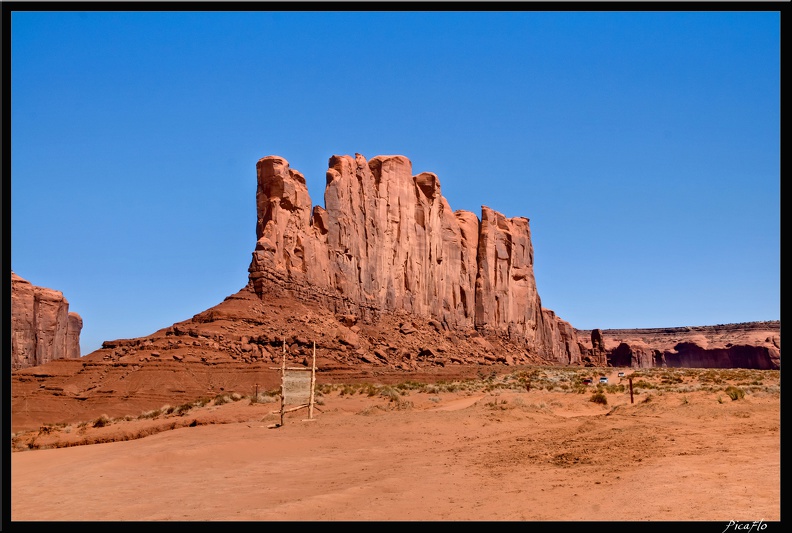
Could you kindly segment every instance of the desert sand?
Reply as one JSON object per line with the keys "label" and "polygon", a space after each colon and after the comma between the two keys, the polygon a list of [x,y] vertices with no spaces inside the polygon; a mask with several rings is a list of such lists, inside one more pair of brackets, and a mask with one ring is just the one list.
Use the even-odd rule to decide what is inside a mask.
{"label": "desert sand", "polygon": [[[627,380],[608,368],[611,387],[605,405],[590,401],[596,386],[563,390],[553,386],[512,387],[500,376],[476,387],[368,388],[322,387],[311,419],[307,408],[287,414],[279,428],[278,398],[234,398],[156,417],[55,427],[13,435],[17,447],[11,455],[11,521],[686,521],[780,521],[781,511],[780,486],[780,384],[778,371],[745,371],[713,380],[711,370],[643,373],[644,389],[636,387],[632,404],[628,389],[615,386]],[[723,391],[740,382],[744,397],[733,400]]]}

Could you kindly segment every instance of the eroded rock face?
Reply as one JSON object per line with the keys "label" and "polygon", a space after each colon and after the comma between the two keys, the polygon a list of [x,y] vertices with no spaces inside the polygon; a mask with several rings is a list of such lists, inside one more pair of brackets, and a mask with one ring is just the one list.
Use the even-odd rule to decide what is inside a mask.
{"label": "eroded rock face", "polygon": [[483,205],[481,219],[469,211],[453,211],[441,193],[439,177],[429,172],[413,175],[410,160],[403,156],[377,156],[368,161],[361,155],[330,157],[324,207],[312,207],[303,176],[278,155],[262,158],[257,165],[257,242],[250,268],[249,283],[259,296],[284,289],[301,297],[321,302],[338,313],[358,315],[370,321],[385,312],[400,312],[437,321],[448,330],[476,330],[524,344],[528,351],[561,363],[578,363],[581,355],[573,327],[551,313],[543,312],[535,281],[529,219],[521,217],[509,218]]}
{"label": "eroded rock face", "polygon": [[[647,329],[603,330],[591,330],[591,346],[581,345],[581,352],[588,354],[598,352],[606,355],[608,366],[614,366],[639,368],[660,367],[716,368],[780,369],[780,321],[766,321],[722,325]],[[582,330],[576,330],[579,339],[586,333]]]}
{"label": "eroded rock face", "polygon": [[702,367],[711,368],[748,368],[765,370],[770,369],[776,370],[780,369],[780,350],[774,347],[743,345],[734,345],[722,348],[704,348],[693,342],[683,342],[675,346],[675,352],[665,352],[663,356],[667,366],[674,367],[698,368]]}
{"label": "eroded rock face", "polygon": [[24,368],[43,364],[56,359],[80,358],[79,334],[82,328],[82,319],[77,313],[69,312],[69,304],[60,291],[36,286],[12,272],[11,297],[11,355],[12,369]]}
{"label": "eroded rock face", "polygon": [[617,367],[650,368],[656,366],[665,366],[658,362],[659,352],[641,343],[631,345],[626,343],[621,343],[610,353],[607,359],[609,366]]}

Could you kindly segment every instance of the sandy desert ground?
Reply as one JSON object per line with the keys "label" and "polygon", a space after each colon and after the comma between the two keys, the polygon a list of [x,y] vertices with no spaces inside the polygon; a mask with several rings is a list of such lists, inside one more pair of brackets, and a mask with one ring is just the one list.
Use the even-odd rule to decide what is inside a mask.
{"label": "sandy desert ground", "polygon": [[[231,395],[186,409],[167,408],[133,418],[87,422],[12,435],[15,450],[11,455],[11,521],[692,521],[781,521],[779,371],[655,369],[635,375],[634,404],[625,385],[632,371],[620,378],[614,369],[607,369],[611,383],[602,389],[607,405],[590,401],[597,385],[579,387],[578,374],[541,372],[529,388],[511,376],[492,376],[476,384],[319,386],[318,405],[311,421],[306,409],[286,414],[284,426],[274,427],[280,419],[276,397],[252,398]],[[732,401],[727,386],[735,386],[746,394]]]}

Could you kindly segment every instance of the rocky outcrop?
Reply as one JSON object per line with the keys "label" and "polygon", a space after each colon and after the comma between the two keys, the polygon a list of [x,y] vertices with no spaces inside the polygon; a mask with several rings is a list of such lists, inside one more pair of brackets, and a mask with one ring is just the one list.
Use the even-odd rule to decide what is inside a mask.
{"label": "rocky outcrop", "polygon": [[598,329],[593,329],[590,334],[591,348],[587,348],[583,342],[579,342],[583,363],[587,366],[607,366],[608,362],[608,352],[605,346],[605,342],[602,334],[602,330]]}
{"label": "rocky outcrop", "polygon": [[257,164],[257,242],[249,270],[249,284],[260,297],[283,290],[302,298],[320,302],[337,313],[360,316],[362,320],[375,320],[383,313],[395,312],[438,321],[446,330],[475,330],[483,334],[500,336],[523,345],[527,351],[564,364],[580,362],[580,350],[571,324],[542,309],[535,281],[529,219],[521,217],[509,218],[483,205],[481,219],[469,211],[453,211],[441,193],[439,177],[427,171],[413,176],[411,162],[404,156],[377,156],[368,161],[361,155],[330,157],[326,178],[325,207],[312,206],[304,176],[279,156],[263,157]]}
{"label": "rocky outcrop", "polygon": [[[594,353],[603,353],[607,359],[602,362],[610,366],[641,368],[658,367],[780,369],[780,320],[708,326],[646,329],[591,330],[591,345],[580,345],[585,358]],[[586,331],[576,330],[580,338],[585,337]]]}
{"label": "rocky outcrop", "polygon": [[780,350],[774,347],[746,345],[734,345],[722,348],[704,348],[693,342],[685,342],[676,345],[674,352],[664,352],[663,357],[665,365],[669,367],[706,368],[746,368],[766,370],[770,369],[775,370],[780,369]]}
{"label": "rocky outcrop", "polygon": [[12,272],[11,287],[11,359],[12,369],[17,369],[40,365],[56,359],[74,359],[80,357],[79,335],[82,328],[82,319],[77,313],[69,312],[69,304],[60,291],[36,286]]}
{"label": "rocky outcrop", "polygon": [[620,367],[643,368],[650,368],[656,366],[664,366],[662,356],[659,351],[642,344],[635,344],[621,343],[608,355],[607,362],[609,366]]}

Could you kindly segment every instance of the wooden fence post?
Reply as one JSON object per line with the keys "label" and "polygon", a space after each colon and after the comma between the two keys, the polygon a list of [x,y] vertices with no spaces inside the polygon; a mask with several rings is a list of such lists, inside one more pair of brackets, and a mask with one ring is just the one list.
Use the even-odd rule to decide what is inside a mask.
{"label": "wooden fence post", "polygon": [[635,403],[634,402],[633,395],[633,388],[632,379],[630,376],[629,380],[630,394],[631,404]]}
{"label": "wooden fence post", "polygon": [[285,382],[286,353],[285,336],[283,339],[283,351],[281,373],[282,382],[281,385],[281,391],[280,414],[280,425],[283,426],[284,422],[285,396],[284,386]]}
{"label": "wooden fence post", "polygon": [[309,412],[309,419],[313,418],[314,399],[315,397],[314,391],[315,385],[316,357],[316,353],[315,340],[313,343],[313,359],[311,373],[310,391]]}

